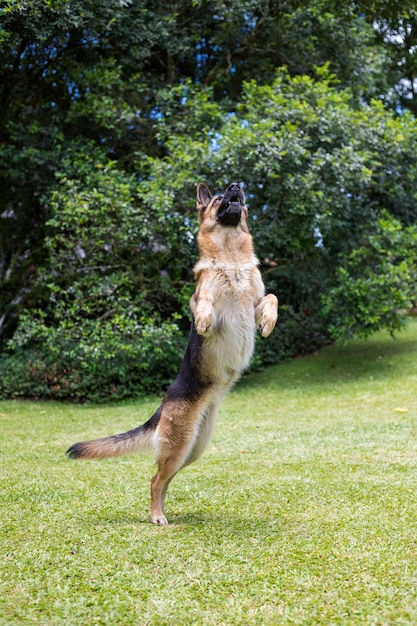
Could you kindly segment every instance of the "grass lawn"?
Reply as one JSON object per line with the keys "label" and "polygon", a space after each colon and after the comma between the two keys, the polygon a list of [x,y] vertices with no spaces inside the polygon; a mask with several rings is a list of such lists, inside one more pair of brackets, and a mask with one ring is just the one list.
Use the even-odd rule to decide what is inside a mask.
{"label": "grass lawn", "polygon": [[317,355],[287,363],[245,378],[231,393],[223,405],[212,443],[202,459],[176,476],[168,494],[166,510],[171,526],[158,528],[149,523],[149,481],[155,469],[150,455],[85,462],[68,461],[63,453],[72,442],[124,431],[145,421],[158,404],[157,397],[107,406],[76,406],[67,404],[13,401],[0,403],[1,452],[0,591],[0,623],[6,625],[174,625],[381,624],[417,624],[417,323],[413,320],[396,341],[381,333],[370,340],[326,349]]}

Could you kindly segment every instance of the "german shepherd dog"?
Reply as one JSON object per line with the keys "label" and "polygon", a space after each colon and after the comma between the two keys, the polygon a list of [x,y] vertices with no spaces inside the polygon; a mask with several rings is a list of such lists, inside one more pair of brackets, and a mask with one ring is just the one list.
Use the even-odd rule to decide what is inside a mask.
{"label": "german shepherd dog", "polygon": [[196,288],[190,302],[192,321],[188,345],[177,377],[170,386],[160,406],[146,423],[125,433],[72,445],[67,452],[70,458],[93,459],[116,456],[148,448],[154,448],[158,469],[151,482],[151,521],[155,524],[163,525],[168,523],[164,513],[164,505],[168,486],[178,471],[196,460],[204,451],[212,434],[221,400],[249,363],[254,347],[255,330],[259,326],[262,336],[267,337],[272,331],[277,321],[278,301],[275,295],[266,295],[247,222],[248,212],[243,191],[238,183],[231,183],[222,195],[212,195],[208,187],[201,183],[197,186],[197,203],[200,225],[197,239],[200,257],[194,269]]}

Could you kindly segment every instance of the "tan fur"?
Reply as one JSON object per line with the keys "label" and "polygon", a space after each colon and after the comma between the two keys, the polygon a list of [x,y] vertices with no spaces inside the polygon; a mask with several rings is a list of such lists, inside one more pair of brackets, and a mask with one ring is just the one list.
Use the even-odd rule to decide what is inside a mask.
{"label": "tan fur", "polygon": [[[200,257],[194,269],[196,288],[190,302],[195,330],[202,340],[191,334],[189,346],[180,374],[171,386],[156,413],[148,423],[128,433],[73,445],[67,453],[76,458],[99,458],[118,455],[152,446],[156,455],[158,470],[151,483],[151,521],[156,524],[166,524],[164,505],[168,485],[179,470],[197,459],[205,449],[212,434],[221,400],[249,363],[253,351],[255,332],[258,326],[264,338],[271,333],[277,320],[277,297],[271,294],[265,296],[265,291],[247,224],[247,212],[242,191],[243,205],[238,226],[223,226],[218,219],[218,212],[223,196],[212,197],[207,187],[201,183],[197,188],[197,201],[200,223],[198,242]],[[192,356],[187,360],[188,353]]]}

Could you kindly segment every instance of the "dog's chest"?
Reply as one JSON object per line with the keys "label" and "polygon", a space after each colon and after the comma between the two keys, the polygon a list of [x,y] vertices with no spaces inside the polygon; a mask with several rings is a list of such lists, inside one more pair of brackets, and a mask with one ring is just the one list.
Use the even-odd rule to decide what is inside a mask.
{"label": "dog's chest", "polygon": [[255,319],[255,305],[263,295],[263,285],[254,279],[254,274],[257,270],[257,259],[254,257],[247,262],[235,263],[222,263],[217,260],[213,261],[200,260],[195,269],[197,273],[205,270],[203,288],[211,293],[213,300],[213,318],[211,324],[210,331],[204,339],[203,346],[203,367],[205,374],[215,380],[229,380],[233,372],[238,373],[248,366],[254,347],[254,337],[256,328]]}
{"label": "dog's chest", "polygon": [[229,306],[221,306],[219,302],[215,306],[215,315],[212,332],[204,339],[204,346],[205,362],[209,367],[211,375],[214,379],[227,381],[231,373],[240,372],[248,366],[254,349],[255,321],[253,306],[245,306],[237,300],[229,300]]}
{"label": "dog's chest", "polygon": [[248,300],[252,301],[254,297],[251,280],[253,269],[253,264],[244,264],[240,265],[225,265],[215,270],[212,275],[212,292],[214,295],[214,300],[218,307],[227,307],[232,306],[234,302],[239,301],[244,307],[248,305]]}
{"label": "dog's chest", "polygon": [[254,267],[230,267],[221,269],[221,274],[217,276],[215,283],[213,308],[214,314],[212,334],[208,341],[210,359],[218,375],[222,376],[221,372],[241,371],[248,366],[254,347],[255,324],[254,301],[256,297],[251,280],[251,273]]}
{"label": "dog's chest", "polygon": [[251,283],[251,273],[253,269],[250,265],[249,267],[243,266],[242,267],[236,266],[231,266],[229,267],[225,267],[222,271],[224,275],[224,278],[226,290],[239,292],[243,294],[250,291]]}

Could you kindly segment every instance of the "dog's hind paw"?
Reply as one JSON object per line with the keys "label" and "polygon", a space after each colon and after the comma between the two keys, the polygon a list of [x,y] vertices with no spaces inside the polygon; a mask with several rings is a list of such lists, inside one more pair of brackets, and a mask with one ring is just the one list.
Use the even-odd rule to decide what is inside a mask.
{"label": "dog's hind paw", "polygon": [[161,514],[161,515],[152,516],[151,519],[152,523],[156,525],[168,525],[168,521],[165,515]]}

